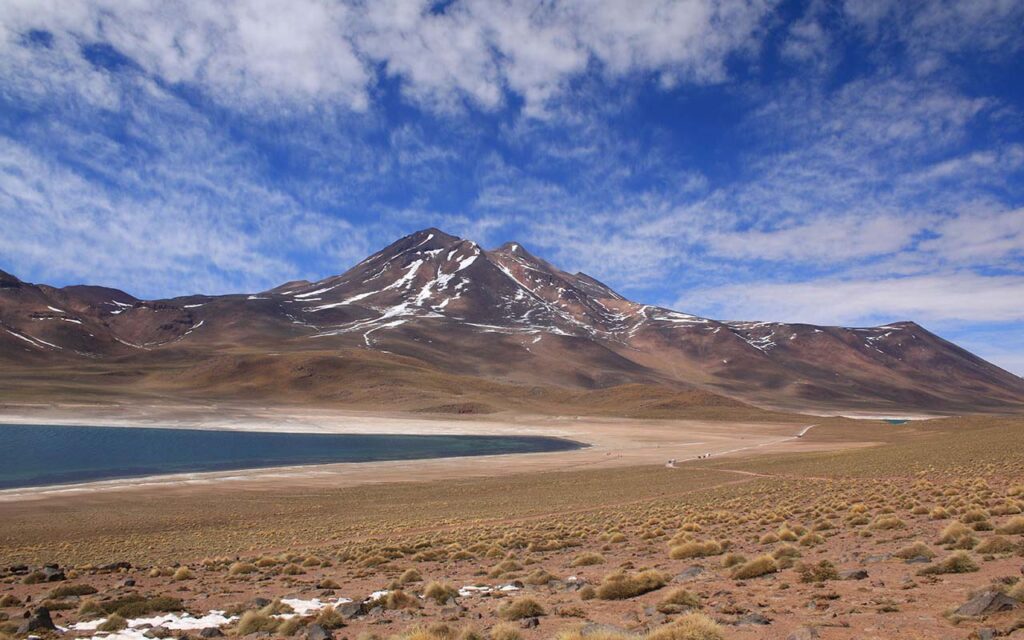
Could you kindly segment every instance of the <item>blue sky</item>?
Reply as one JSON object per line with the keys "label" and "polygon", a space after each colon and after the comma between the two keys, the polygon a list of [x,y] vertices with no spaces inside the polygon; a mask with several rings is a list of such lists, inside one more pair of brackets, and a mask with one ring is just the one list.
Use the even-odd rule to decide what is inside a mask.
{"label": "blue sky", "polygon": [[106,284],[146,297],[262,290],[288,280],[335,275],[401,234],[434,225],[492,247],[513,238],[563,268],[588,272],[633,298],[717,318],[781,320],[856,325],[911,318],[1019,374],[1024,372],[1024,3],[1019,0],[787,2],[752,0],[513,2],[458,0],[452,2],[287,0],[217,1],[9,0],[0,3],[0,267],[32,282]]}

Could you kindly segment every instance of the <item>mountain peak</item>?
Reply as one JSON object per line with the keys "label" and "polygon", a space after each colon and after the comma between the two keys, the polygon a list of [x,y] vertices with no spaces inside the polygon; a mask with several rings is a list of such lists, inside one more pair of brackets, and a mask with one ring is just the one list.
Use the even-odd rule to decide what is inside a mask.
{"label": "mountain peak", "polygon": [[0,269],[0,287],[6,287],[11,288],[20,286],[22,284],[20,280],[16,277]]}

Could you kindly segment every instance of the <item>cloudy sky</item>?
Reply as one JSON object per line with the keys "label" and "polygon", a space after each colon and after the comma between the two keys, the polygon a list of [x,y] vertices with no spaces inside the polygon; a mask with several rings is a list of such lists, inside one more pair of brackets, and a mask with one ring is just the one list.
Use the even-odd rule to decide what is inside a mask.
{"label": "cloudy sky", "polygon": [[780,2],[769,0],[366,1],[310,0],[0,0],[0,268],[33,282],[106,284],[146,297],[261,290],[292,279],[335,275],[402,234],[432,225],[490,246],[514,239],[563,268],[587,272],[636,299],[722,319],[761,319],[861,325],[911,318],[1019,374],[1024,374],[1024,60],[1024,0],[868,0]]}

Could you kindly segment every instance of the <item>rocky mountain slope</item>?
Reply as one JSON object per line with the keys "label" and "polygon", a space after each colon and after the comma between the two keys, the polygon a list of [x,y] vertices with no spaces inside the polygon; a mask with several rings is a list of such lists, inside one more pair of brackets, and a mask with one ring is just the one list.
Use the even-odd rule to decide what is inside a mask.
{"label": "rocky mountain slope", "polygon": [[435,229],[426,229],[400,239],[341,274],[317,282],[295,281],[261,293],[145,301],[114,289],[85,286],[58,288],[26,283],[0,271],[0,374],[59,393],[96,387],[113,396],[122,390],[193,397],[254,398],[385,406],[392,400],[405,408],[449,403],[506,405],[499,398],[550,397],[553,389],[573,397],[612,387],[642,389],[659,403],[679,392],[706,403],[721,395],[761,406],[802,411],[877,411],[889,413],[984,411],[1017,411],[1024,407],[1024,381],[908,321],[866,329],[759,322],[722,322],[630,301],[588,275],[561,271],[512,242],[492,251]]}

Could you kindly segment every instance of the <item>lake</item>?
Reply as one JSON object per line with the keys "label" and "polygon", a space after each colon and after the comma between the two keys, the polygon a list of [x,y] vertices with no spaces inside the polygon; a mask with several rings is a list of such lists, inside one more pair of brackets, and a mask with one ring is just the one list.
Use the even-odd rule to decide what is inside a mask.
{"label": "lake", "polygon": [[22,425],[0,425],[0,489],[17,488],[177,473],[221,471],[300,465],[563,451],[579,448],[580,443],[558,438],[533,436],[338,434],[281,433],[121,427]]}

